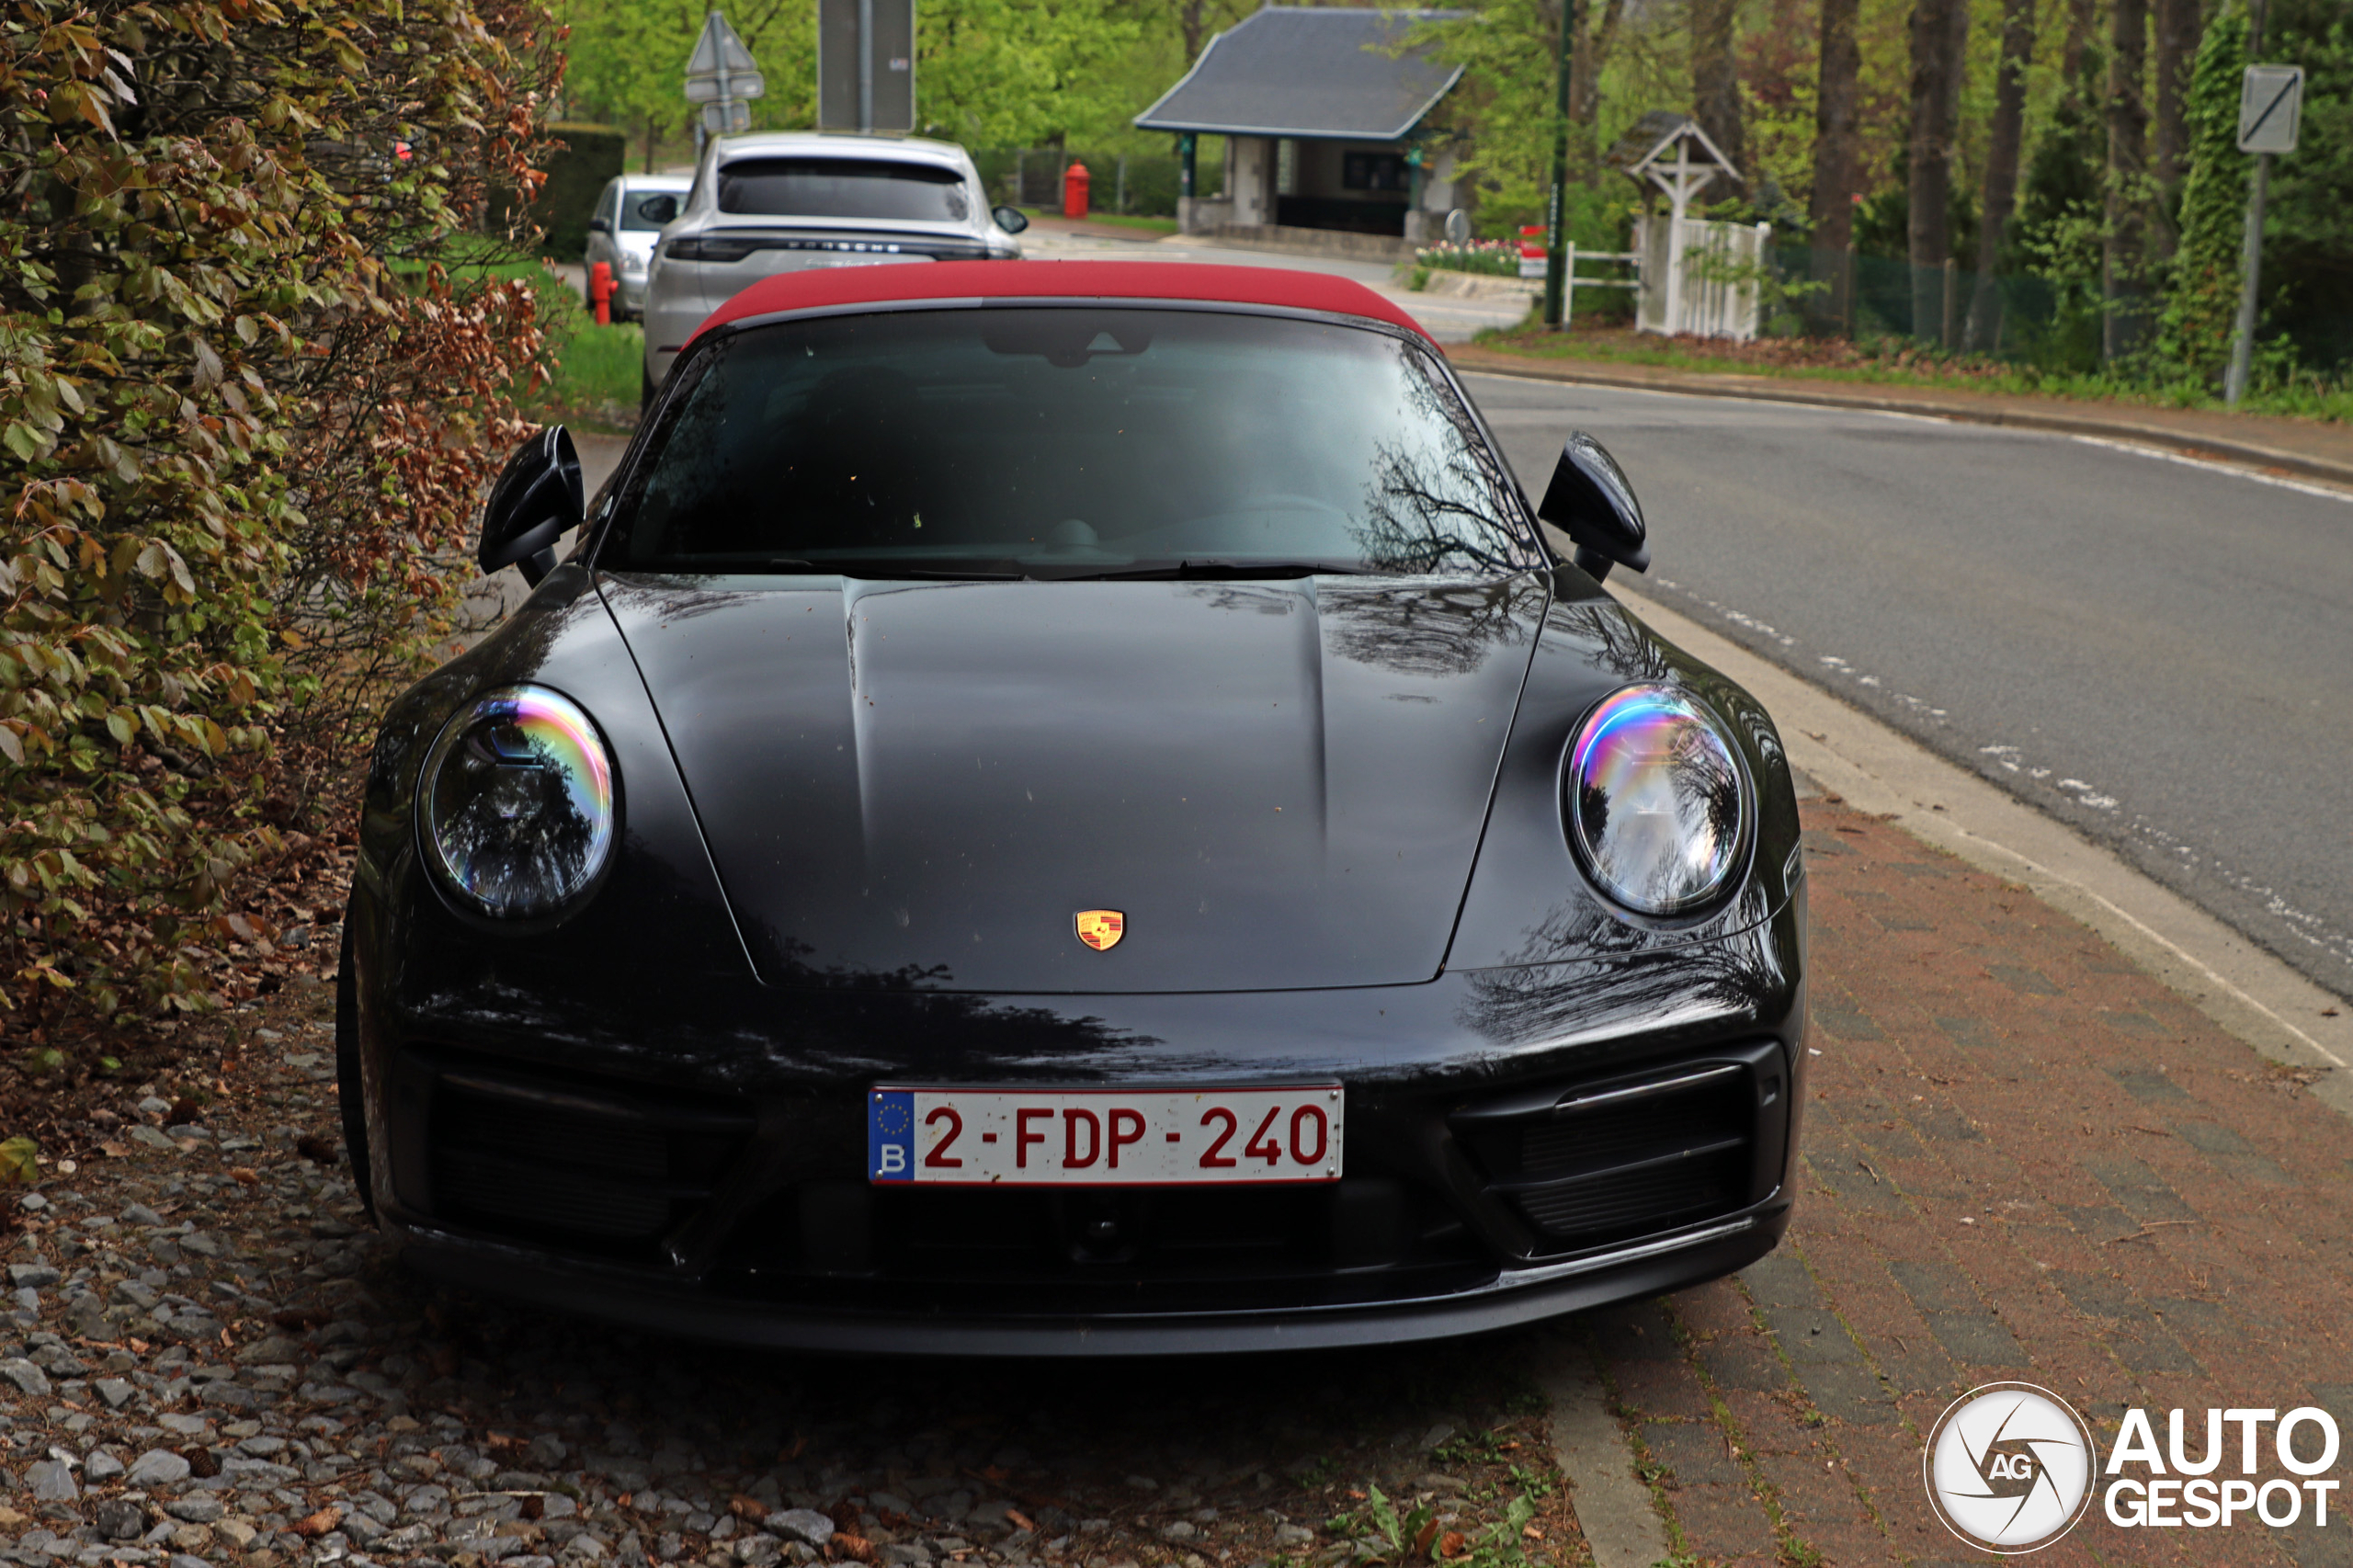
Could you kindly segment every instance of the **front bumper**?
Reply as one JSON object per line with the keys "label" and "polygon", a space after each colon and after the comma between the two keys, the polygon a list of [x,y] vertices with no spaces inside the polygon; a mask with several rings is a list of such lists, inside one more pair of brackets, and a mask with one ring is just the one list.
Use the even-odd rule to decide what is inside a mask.
{"label": "front bumper", "polygon": [[1211,1312],[973,1313],[951,1298],[885,1311],[792,1308],[686,1290],[532,1252],[422,1228],[405,1233],[404,1256],[418,1272],[441,1282],[618,1325],[760,1348],[845,1353],[887,1353],[970,1357],[1182,1355],[1347,1347],[1439,1338],[1501,1329],[1616,1302],[1668,1292],[1729,1274],[1770,1253],[1787,1228],[1786,1203],[1583,1258],[1500,1272],[1484,1283],[1441,1294],[1323,1308],[1272,1308]]}
{"label": "front bumper", "polygon": [[[1710,953],[1662,959],[1654,974],[1620,964],[1453,972],[1424,985],[1243,994],[986,998],[925,992],[787,992],[716,978],[653,997],[636,1017],[534,1008],[552,985],[474,989],[417,945],[360,940],[358,1035],[374,1194],[388,1235],[420,1271],[454,1284],[659,1331],[776,1347],[951,1354],[1189,1353],[1362,1344],[1473,1333],[1681,1287],[1733,1271],[1771,1250],[1787,1225],[1804,1070],[1801,901]],[[1336,1080],[1349,1096],[1347,1179],[1289,1188],[953,1190],[867,1186],[864,1093],[872,1082],[1167,1086]]]}

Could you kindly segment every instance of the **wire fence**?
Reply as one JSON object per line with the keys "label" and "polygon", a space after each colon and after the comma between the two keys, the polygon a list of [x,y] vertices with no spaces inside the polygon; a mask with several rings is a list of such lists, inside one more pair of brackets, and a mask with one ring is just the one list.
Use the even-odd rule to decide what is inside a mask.
{"label": "wire fence", "polygon": [[[1090,210],[1140,217],[1176,217],[1180,181],[1180,161],[1173,154],[1123,153],[1051,148],[975,150],[974,160],[992,199],[1026,207],[1057,209],[1063,204],[1065,173],[1072,164],[1083,165],[1088,172]],[[1203,159],[1197,164],[1197,196],[1216,196],[1222,186],[1222,160]]]}
{"label": "wire fence", "polygon": [[1858,339],[1897,337],[1953,351],[1967,351],[2053,370],[2093,370],[2101,364],[2109,318],[2117,315],[2126,339],[2145,335],[2155,301],[2127,298],[2111,307],[2103,301],[2097,280],[2066,281],[2024,273],[1983,274],[1955,263],[1927,268],[1898,258],[1782,244],[1770,246],[1769,263],[1775,303],[1768,333],[1803,332]]}

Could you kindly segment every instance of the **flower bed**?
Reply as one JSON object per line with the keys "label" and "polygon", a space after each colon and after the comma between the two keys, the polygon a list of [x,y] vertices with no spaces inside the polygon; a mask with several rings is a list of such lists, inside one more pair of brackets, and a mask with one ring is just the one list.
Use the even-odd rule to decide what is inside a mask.
{"label": "flower bed", "polygon": [[1460,244],[1447,241],[1417,250],[1415,263],[1417,267],[1515,278],[1518,276],[1519,252],[1517,241],[1475,240]]}

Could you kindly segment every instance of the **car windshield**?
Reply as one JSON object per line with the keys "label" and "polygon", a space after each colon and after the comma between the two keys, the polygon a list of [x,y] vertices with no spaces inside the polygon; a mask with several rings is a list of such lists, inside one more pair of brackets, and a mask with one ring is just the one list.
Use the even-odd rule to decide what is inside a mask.
{"label": "car windshield", "polygon": [[1484,574],[1539,563],[1511,483],[1429,354],[1400,335],[1364,326],[1189,309],[963,306],[782,322],[733,335],[681,366],[688,383],[665,407],[598,551],[602,567],[663,573],[799,572],[1057,577],[1301,574],[1313,571]]}
{"label": "car windshield", "polygon": [[621,228],[625,231],[658,231],[676,215],[682,193],[675,190],[641,190],[627,192],[621,203]]}
{"label": "car windshield", "polygon": [[718,205],[722,213],[786,217],[963,222],[970,212],[962,175],[954,169],[931,165],[836,158],[749,158],[727,163],[719,171]]}

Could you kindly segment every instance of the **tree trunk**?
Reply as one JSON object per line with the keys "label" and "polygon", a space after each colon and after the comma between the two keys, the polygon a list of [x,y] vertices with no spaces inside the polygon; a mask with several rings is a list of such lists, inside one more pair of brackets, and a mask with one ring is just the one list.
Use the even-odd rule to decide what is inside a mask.
{"label": "tree trunk", "polygon": [[2187,172],[2188,152],[2187,97],[2190,70],[2202,31],[2200,0],[2154,0],[2154,82],[2153,172],[2162,199],[2154,237],[2157,255],[2163,259],[2173,255],[2177,236],[2177,212],[2180,183]]}
{"label": "tree trunk", "polygon": [[2111,361],[2135,351],[2145,336],[2146,312],[2143,302],[2146,239],[2144,177],[2148,112],[2142,95],[2149,0],[2113,0],[2111,51],[2109,64],[2107,114],[2108,144],[2103,265],[2103,358]]}
{"label": "tree trunk", "polygon": [[[1737,0],[1690,0],[1693,116],[1727,161],[1747,177],[1735,42]],[[1732,194],[1729,190],[1719,190],[1718,199]]]}
{"label": "tree trunk", "polygon": [[1852,207],[1857,187],[1857,117],[1860,64],[1857,24],[1860,0],[1822,0],[1813,180],[1810,202],[1813,282],[1826,286],[1814,291],[1809,301],[1810,328],[1820,335],[1837,332],[1849,316],[1847,292],[1853,285],[1844,264],[1852,235]]}
{"label": "tree trunk", "polygon": [[1994,118],[1991,122],[1977,260],[1977,277],[1969,310],[1964,346],[1976,353],[1992,349],[1999,335],[2001,299],[1995,280],[2015,202],[2020,161],[2027,84],[2035,30],[2034,0],[2005,0],[2004,23]]}
{"label": "tree trunk", "polygon": [[2097,0],[2068,0],[2068,22],[2062,59],[2063,85],[2070,93],[2076,90],[2081,79],[2085,52],[2097,30]]}
{"label": "tree trunk", "polygon": [[1911,20],[1912,73],[1908,195],[1908,251],[1912,274],[1913,333],[1917,337],[1940,340],[1943,333],[1944,266],[1949,256],[1949,206],[1961,75],[1964,58],[1968,8],[1963,0],[1915,0]]}
{"label": "tree trunk", "polygon": [[1593,7],[1588,4],[1580,6],[1580,16],[1587,19],[1586,30],[1573,61],[1572,119],[1584,125],[1591,125],[1597,103],[1599,80],[1624,11],[1625,0],[1605,0],[1597,21],[1592,16]]}
{"label": "tree trunk", "polygon": [[1206,30],[1206,0],[1184,0],[1178,14],[1185,42],[1185,59],[1188,69],[1198,61],[1204,42],[1203,35]]}

